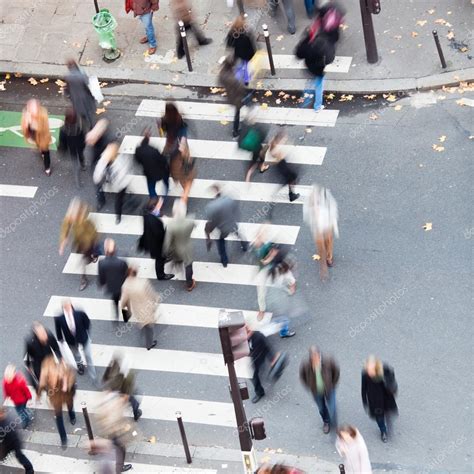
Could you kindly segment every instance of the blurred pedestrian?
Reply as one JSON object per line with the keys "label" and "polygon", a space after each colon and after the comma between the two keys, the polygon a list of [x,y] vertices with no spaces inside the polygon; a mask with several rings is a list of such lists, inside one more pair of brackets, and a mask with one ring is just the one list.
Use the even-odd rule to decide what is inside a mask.
{"label": "blurred pedestrian", "polygon": [[346,474],[371,474],[372,470],[367,447],[363,437],[355,427],[350,425],[344,425],[337,430],[336,448],[340,456],[344,458],[344,468]]}
{"label": "blurred pedestrian", "polygon": [[70,237],[72,241],[71,245],[74,251],[79,253],[83,256],[81,262],[82,268],[82,272],[79,291],[83,291],[88,286],[88,280],[86,274],[86,267],[89,263],[97,261],[100,250],[98,233],[94,224],[89,217],[89,209],[86,203],[82,202],[79,198],[75,197],[71,201],[61,226],[59,250],[59,254],[63,255],[67,243]]}
{"label": "blurred pedestrian", "polygon": [[42,363],[40,380],[37,390],[37,396],[40,397],[42,391],[46,391],[51,405],[54,411],[56,424],[61,441],[61,445],[63,449],[67,449],[67,436],[63,419],[63,404],[67,406],[70,421],[71,425],[75,425],[76,419],[73,403],[75,392],[75,370],[66,364],[63,360],[56,362],[52,355],[46,357]]}
{"label": "blurred pedestrian", "polygon": [[153,24],[153,13],[159,10],[159,0],[126,0],[126,14],[133,10],[134,18],[138,16],[145,29],[146,36],[143,37],[139,40],[140,44],[147,44],[148,42],[149,47],[147,51],[147,55],[152,55],[156,52],[157,46],[157,41],[155,36],[155,32]]}
{"label": "blurred pedestrian", "polygon": [[156,315],[160,301],[159,297],[148,280],[143,278],[137,278],[137,268],[129,268],[127,278],[122,287],[122,292],[120,304],[122,308],[128,308],[131,314],[140,324],[145,340],[145,346],[148,351],[157,345],[157,341],[154,337],[154,328],[156,320]]}
{"label": "blurred pedestrian", "polygon": [[170,170],[173,180],[181,185],[183,189],[183,192],[181,198],[184,203],[187,203],[192,184],[196,176],[195,159],[191,157],[187,139],[185,137],[181,137],[178,148],[178,152],[173,155],[170,160]]}
{"label": "blurred pedestrian", "polygon": [[[171,7],[173,11],[175,22],[183,21],[185,31],[192,31],[199,45],[207,45],[211,43],[212,39],[206,37],[202,31],[196,24],[190,0],[171,0]],[[179,25],[176,28],[176,33],[177,45],[176,52],[178,59],[183,58],[185,54],[183,42],[180,32]]]}
{"label": "blurred pedestrian", "polygon": [[0,407],[0,431],[2,434],[2,438],[0,444],[0,462],[7,458],[10,453],[13,452],[18,462],[22,465],[25,470],[25,474],[34,474],[34,469],[32,464],[22,451],[23,447],[22,440],[19,433],[18,426],[8,415],[7,411],[4,407]]}
{"label": "blurred pedestrian", "polygon": [[171,280],[176,275],[165,273],[165,258],[163,252],[163,247],[165,236],[165,230],[164,225],[160,217],[161,213],[161,208],[163,204],[163,198],[150,200],[144,215],[143,226],[143,233],[138,242],[138,250],[149,253],[151,258],[155,260],[155,271],[158,280]]}
{"label": "blurred pedestrian", "polygon": [[121,223],[122,212],[124,203],[127,193],[127,189],[130,184],[132,178],[131,174],[131,163],[130,159],[127,155],[119,153],[119,147],[117,143],[110,143],[105,149],[96,165],[93,176],[93,180],[95,184],[100,186],[106,181],[115,193],[115,204],[116,224]]}
{"label": "blurred pedestrian", "polygon": [[281,464],[275,464],[273,465],[269,464],[265,464],[260,466],[256,472],[256,474],[304,474],[304,471],[299,469]]}
{"label": "blurred pedestrian", "polygon": [[10,398],[14,405],[17,413],[21,420],[22,428],[26,429],[32,420],[32,416],[26,407],[27,403],[32,397],[31,393],[27,385],[25,377],[19,372],[18,372],[13,364],[8,364],[4,372],[3,385],[3,391],[4,401]]}
{"label": "blurred pedestrian", "polygon": [[52,354],[59,360],[61,360],[62,356],[56,339],[53,334],[40,323],[35,321],[32,326],[32,334],[27,337],[26,342],[26,360],[25,365],[27,369],[34,388],[36,391],[41,374],[41,369],[44,359]]}
{"label": "blurred pedestrian", "polygon": [[309,357],[303,361],[300,367],[300,378],[304,386],[309,389],[318,407],[323,423],[323,432],[326,434],[330,433],[331,425],[337,426],[336,410],[336,387],[338,383],[340,374],[340,370],[338,365],[332,357],[321,354],[321,352],[317,347],[312,346],[309,351]]}
{"label": "blurred pedestrian", "polygon": [[375,419],[381,433],[381,439],[385,444],[388,440],[388,426],[390,423],[390,417],[398,413],[398,409],[395,398],[398,388],[393,368],[386,364],[371,354],[366,361],[362,374],[361,390],[363,406],[371,418]]}
{"label": "blurred pedestrian", "polygon": [[[128,267],[126,261],[116,256],[116,248],[115,241],[108,237],[104,242],[104,246],[105,258],[98,262],[98,281],[100,286],[105,286],[106,293],[110,295],[115,307],[116,319],[118,322],[119,318],[119,303],[121,296],[122,285],[127,277]],[[127,313],[123,311],[121,312],[125,322],[127,322]]]}
{"label": "blurred pedestrian", "polygon": [[156,122],[161,136],[166,136],[166,141],[162,153],[169,158],[171,158],[179,152],[179,144],[182,137],[187,137],[187,131],[188,127],[179,111],[174,103],[168,101],[165,106],[165,114]]}
{"label": "blurred pedestrian", "polygon": [[280,176],[282,185],[287,185],[289,192],[289,201],[292,202],[299,198],[300,194],[294,192],[294,186],[297,182],[298,176],[296,169],[287,163],[286,158],[287,153],[284,147],[287,142],[287,135],[285,131],[279,131],[270,141],[265,157],[265,163],[268,165],[275,164],[277,171]]}
{"label": "blurred pedestrian", "polygon": [[51,173],[51,162],[49,146],[50,146],[52,139],[49,127],[49,122],[47,109],[40,104],[39,100],[35,99],[29,99],[23,111],[21,125],[23,136],[28,143],[34,143],[40,153],[44,166],[45,173],[49,176]]}
{"label": "blurred pedestrian", "polygon": [[193,219],[186,215],[187,210],[186,205],[182,200],[175,200],[173,207],[173,217],[167,221],[164,244],[164,254],[176,265],[184,265],[186,282],[186,290],[190,292],[195,288],[196,284],[193,274],[193,248],[191,236],[196,224]]}
{"label": "blurred pedestrian", "polygon": [[287,19],[287,28],[288,32],[292,35],[296,33],[295,17],[295,13],[294,9],[293,0],[267,0],[268,2],[269,12],[270,16],[275,16],[277,8],[279,4],[283,4],[283,8],[284,8]]}
{"label": "blurred pedestrian", "polygon": [[140,144],[135,151],[135,160],[142,168],[147,181],[147,185],[150,199],[157,198],[156,187],[157,181],[163,181],[165,188],[165,197],[168,193],[169,187],[169,165],[165,156],[161,154],[159,150],[151,145],[150,144],[150,129],[147,128],[144,132],[144,136]]}
{"label": "blurred pedestrian", "polygon": [[75,309],[69,299],[65,299],[62,304],[63,314],[59,315],[54,318],[57,341],[61,344],[66,343],[69,347],[74,356],[77,366],[77,370],[80,376],[84,373],[84,365],[81,354],[78,347],[81,346],[86,359],[88,373],[94,384],[97,378],[96,371],[92,360],[90,330],[90,320],[86,313]]}
{"label": "blurred pedestrian", "polygon": [[304,0],[305,8],[307,15],[310,19],[316,14],[318,10],[319,0]]}
{"label": "blurred pedestrian", "polygon": [[71,101],[75,114],[85,122],[85,127],[89,130],[94,127],[96,120],[96,102],[89,87],[89,78],[80,68],[76,61],[72,59],[67,61],[67,65],[69,72],[65,79],[67,86],[65,90],[65,94]]}
{"label": "blurred pedestrian", "polygon": [[76,183],[79,188],[80,186],[79,169],[86,170],[84,152],[85,146],[85,134],[83,121],[82,117],[78,117],[73,108],[67,108],[65,115],[65,120],[64,124],[60,129],[58,150],[61,152],[70,156],[74,162]]}
{"label": "blurred pedestrian", "polygon": [[248,244],[239,231],[238,222],[240,215],[238,202],[230,197],[223,194],[219,186],[216,184],[211,187],[215,194],[215,198],[206,206],[205,211],[207,219],[205,227],[207,251],[210,251],[212,244],[210,237],[211,233],[217,228],[220,234],[216,243],[221,262],[224,267],[227,267],[229,261],[226,249],[225,239],[232,233],[236,234],[240,240],[241,249],[245,252],[248,248]]}
{"label": "blurred pedestrian", "polygon": [[305,201],[303,207],[303,215],[304,221],[308,224],[316,246],[316,251],[319,252],[320,262],[320,273],[321,279],[326,279],[328,272],[327,267],[332,267],[334,263],[333,250],[333,239],[339,237],[338,222],[338,207],[336,202],[329,189],[317,185],[313,185],[312,189]]}
{"label": "blurred pedestrian", "polygon": [[256,46],[254,37],[243,15],[239,15],[234,21],[226,38],[226,46],[233,50],[234,58],[237,62],[236,73],[236,78],[246,86],[248,86],[251,79],[248,67],[250,61],[256,53]]}

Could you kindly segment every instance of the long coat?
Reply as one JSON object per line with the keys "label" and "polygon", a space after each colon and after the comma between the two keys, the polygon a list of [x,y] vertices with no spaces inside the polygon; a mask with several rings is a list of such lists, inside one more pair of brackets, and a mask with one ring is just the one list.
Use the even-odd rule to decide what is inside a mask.
{"label": "long coat", "polygon": [[132,317],[135,317],[142,327],[156,322],[156,314],[159,304],[159,297],[148,280],[139,278],[130,275],[125,281],[122,287],[121,307],[128,307],[132,313]]}
{"label": "long coat", "polygon": [[387,365],[384,365],[384,378],[373,378],[369,377],[365,370],[362,373],[361,394],[364,407],[368,408],[368,410],[370,417],[374,418],[378,416],[383,416],[388,413],[397,413],[398,411],[397,405],[394,396],[397,390],[394,372],[392,368]]}
{"label": "long coat", "polygon": [[167,223],[164,244],[164,254],[170,257],[175,262],[183,262],[185,266],[193,262],[193,247],[191,239],[191,234],[195,226],[195,222],[189,218],[172,218]]}
{"label": "long coat", "polygon": [[[321,373],[324,385],[324,392],[326,396],[333,390],[334,390],[339,380],[340,372],[339,366],[332,357],[328,357],[323,354],[321,357]],[[300,371],[300,378],[302,382],[310,391],[315,396],[317,392],[316,378],[310,357],[301,364]]]}
{"label": "long coat", "polygon": [[163,246],[165,235],[165,229],[162,221],[160,217],[156,216],[148,212],[144,216],[144,228],[143,233],[139,240],[138,246],[140,250],[145,251],[150,253],[151,258],[156,259],[162,257]]}

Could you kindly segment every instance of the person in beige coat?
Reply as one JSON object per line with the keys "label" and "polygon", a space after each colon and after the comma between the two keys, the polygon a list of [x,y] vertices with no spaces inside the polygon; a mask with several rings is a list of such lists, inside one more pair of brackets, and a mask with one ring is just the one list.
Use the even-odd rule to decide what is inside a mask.
{"label": "person in beige coat", "polygon": [[131,314],[140,324],[145,337],[146,348],[149,350],[156,346],[157,341],[154,337],[154,327],[156,320],[156,315],[159,304],[159,297],[148,280],[141,278],[137,278],[137,268],[130,267],[128,271],[128,276],[123,285],[120,302],[122,309],[128,308]]}

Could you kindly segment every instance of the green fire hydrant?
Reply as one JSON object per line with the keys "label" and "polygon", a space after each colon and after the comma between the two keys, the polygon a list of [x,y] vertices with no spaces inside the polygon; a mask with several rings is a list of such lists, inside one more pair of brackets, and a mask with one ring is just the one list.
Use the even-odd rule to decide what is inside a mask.
{"label": "green fire hydrant", "polygon": [[91,19],[95,30],[99,36],[99,46],[104,49],[104,54],[103,59],[107,62],[111,62],[119,58],[121,53],[117,48],[114,32],[117,26],[117,22],[108,9],[102,9]]}

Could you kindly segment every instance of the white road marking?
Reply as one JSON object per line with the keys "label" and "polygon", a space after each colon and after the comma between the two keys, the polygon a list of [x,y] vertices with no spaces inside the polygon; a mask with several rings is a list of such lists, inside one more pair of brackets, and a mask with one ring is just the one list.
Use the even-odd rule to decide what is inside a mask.
{"label": "white road marking", "polygon": [[[306,64],[305,66],[304,60],[300,60],[294,55],[275,54],[277,55],[273,55],[274,63],[276,69],[306,69]],[[336,56],[334,61],[330,64],[325,67],[325,73],[347,73],[349,72],[352,60],[352,57],[342,56]]]}
{"label": "white road marking", "polygon": [[37,191],[38,187],[34,186],[12,185],[0,184],[0,197],[14,197],[29,198],[33,198]]}

